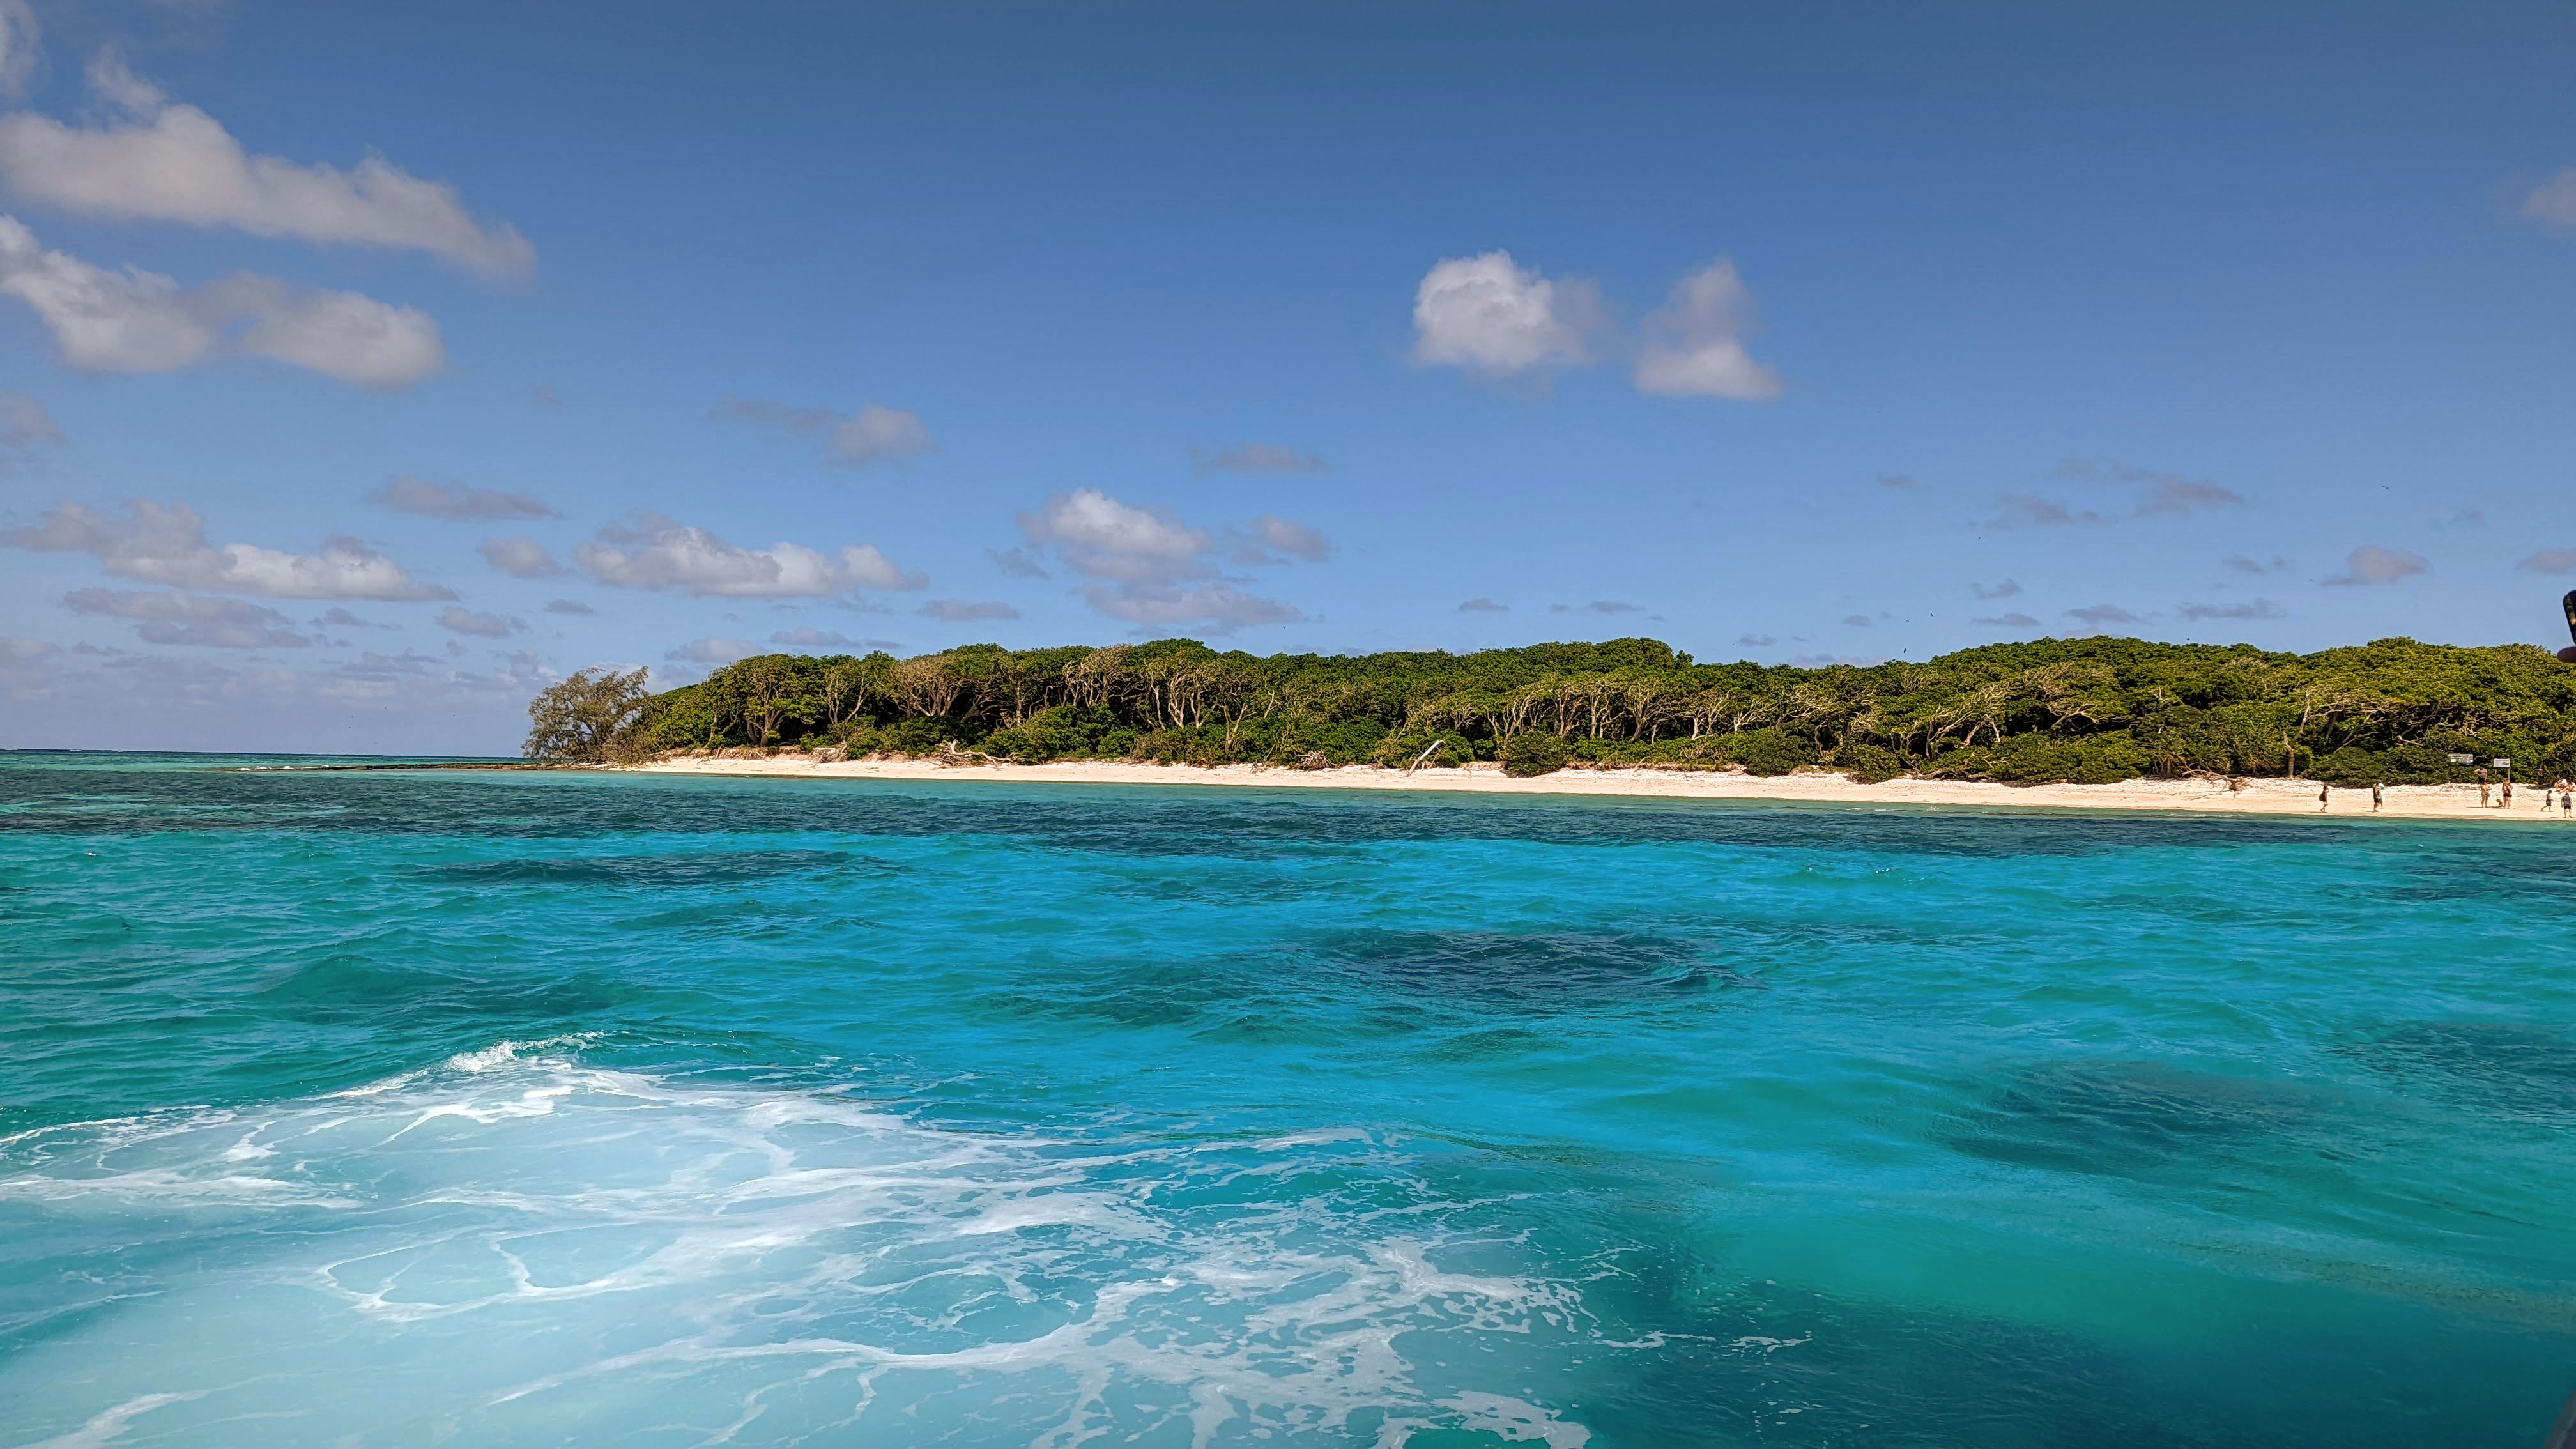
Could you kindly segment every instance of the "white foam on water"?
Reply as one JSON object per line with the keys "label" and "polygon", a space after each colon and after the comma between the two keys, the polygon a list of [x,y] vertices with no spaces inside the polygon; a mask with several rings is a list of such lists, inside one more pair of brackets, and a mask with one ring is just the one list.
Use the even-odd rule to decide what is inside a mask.
{"label": "white foam on water", "polygon": [[98,1284],[43,1340],[0,1359],[0,1400],[25,1406],[14,1429],[77,1444],[223,1442],[253,1419],[262,1443],[651,1439],[744,1444],[875,1437],[1070,1446],[1096,1439],[1193,1445],[1334,1435],[1398,1447],[1418,1429],[1460,1429],[1578,1449],[1588,1430],[1499,1387],[1536,1382],[1566,1344],[1595,1339],[1580,1297],[1476,1205],[1443,1199],[1368,1133],[1328,1129],[1244,1144],[1124,1145],[936,1129],[828,1094],[703,1084],[586,1065],[561,1041],[499,1044],[357,1090],[259,1112],[201,1111],[35,1130],[0,1143],[0,1228],[38,1246],[36,1269]]}

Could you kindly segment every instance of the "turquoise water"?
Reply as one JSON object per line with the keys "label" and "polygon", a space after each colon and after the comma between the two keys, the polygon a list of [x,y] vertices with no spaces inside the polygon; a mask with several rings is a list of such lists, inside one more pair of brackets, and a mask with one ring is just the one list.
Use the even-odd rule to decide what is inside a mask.
{"label": "turquoise water", "polygon": [[11,755],[0,770],[0,1440],[94,1444],[1099,1444],[2537,1446],[2576,1373],[2576,828],[2177,818],[1217,790],[429,773],[240,772],[201,760]]}

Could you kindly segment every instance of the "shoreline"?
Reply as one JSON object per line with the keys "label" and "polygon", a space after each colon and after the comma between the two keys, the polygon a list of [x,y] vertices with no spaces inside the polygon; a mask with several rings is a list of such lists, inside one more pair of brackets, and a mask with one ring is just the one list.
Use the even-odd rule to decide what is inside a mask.
{"label": "shoreline", "polygon": [[[1755,800],[1989,808],[2160,811],[2227,815],[2318,816],[2318,781],[2248,778],[2241,793],[2228,792],[2223,781],[2142,779],[2113,784],[2020,784],[1903,778],[1863,785],[1842,774],[1756,775],[1643,769],[1567,770],[1525,779],[1508,777],[1493,763],[1407,772],[1381,766],[1347,766],[1313,771],[1246,765],[1205,767],[1090,760],[1041,764],[945,764],[930,760],[819,760],[809,755],[783,754],[764,758],[683,757],[619,768],[621,772],[831,779],[978,780],[995,782],[1365,790],[1664,799]],[[2559,811],[2542,812],[2537,789],[2519,790],[2512,809],[2479,805],[2477,785],[2387,786],[2385,808],[2373,813],[2367,788],[2332,789],[2324,818],[2440,819],[2567,823]]]}

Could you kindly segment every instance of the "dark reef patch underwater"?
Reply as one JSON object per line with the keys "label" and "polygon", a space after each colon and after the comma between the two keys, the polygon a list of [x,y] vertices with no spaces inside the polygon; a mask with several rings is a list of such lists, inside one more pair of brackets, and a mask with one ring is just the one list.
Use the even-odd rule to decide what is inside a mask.
{"label": "dark reef patch underwater", "polygon": [[92,1444],[786,1443],[1935,1446],[2538,1446],[2576,1375],[2576,828],[2116,817],[1523,798],[485,773],[243,773],[203,759],[0,754],[0,1438]]}

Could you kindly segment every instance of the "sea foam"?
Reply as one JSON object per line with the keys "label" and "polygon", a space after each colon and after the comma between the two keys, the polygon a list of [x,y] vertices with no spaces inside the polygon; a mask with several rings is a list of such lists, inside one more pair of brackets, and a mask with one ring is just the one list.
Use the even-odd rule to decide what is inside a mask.
{"label": "sea foam", "polygon": [[[452,1435],[487,1442],[556,1436],[785,1443],[831,1428],[983,1442],[1072,1445],[1101,1435],[1190,1445],[1324,1433],[1398,1446],[1419,1429],[1469,1429],[1571,1449],[1588,1431],[1518,1393],[1532,1343],[1589,1334],[1580,1294],[1404,1171],[1400,1152],[1366,1132],[1329,1128],[1233,1145],[1016,1136],[934,1127],[833,1094],[698,1082],[588,1064],[566,1040],[499,1043],[356,1091],[250,1112],[199,1110],[21,1133],[0,1160],[0,1212],[119,1218],[131,1247],[73,1323],[0,1369],[0,1396],[26,1407],[19,1425],[75,1444],[220,1437],[255,1419],[262,1443]],[[197,1330],[218,1305],[234,1329],[214,1338]],[[189,1267],[162,1256],[184,1237]]]}

